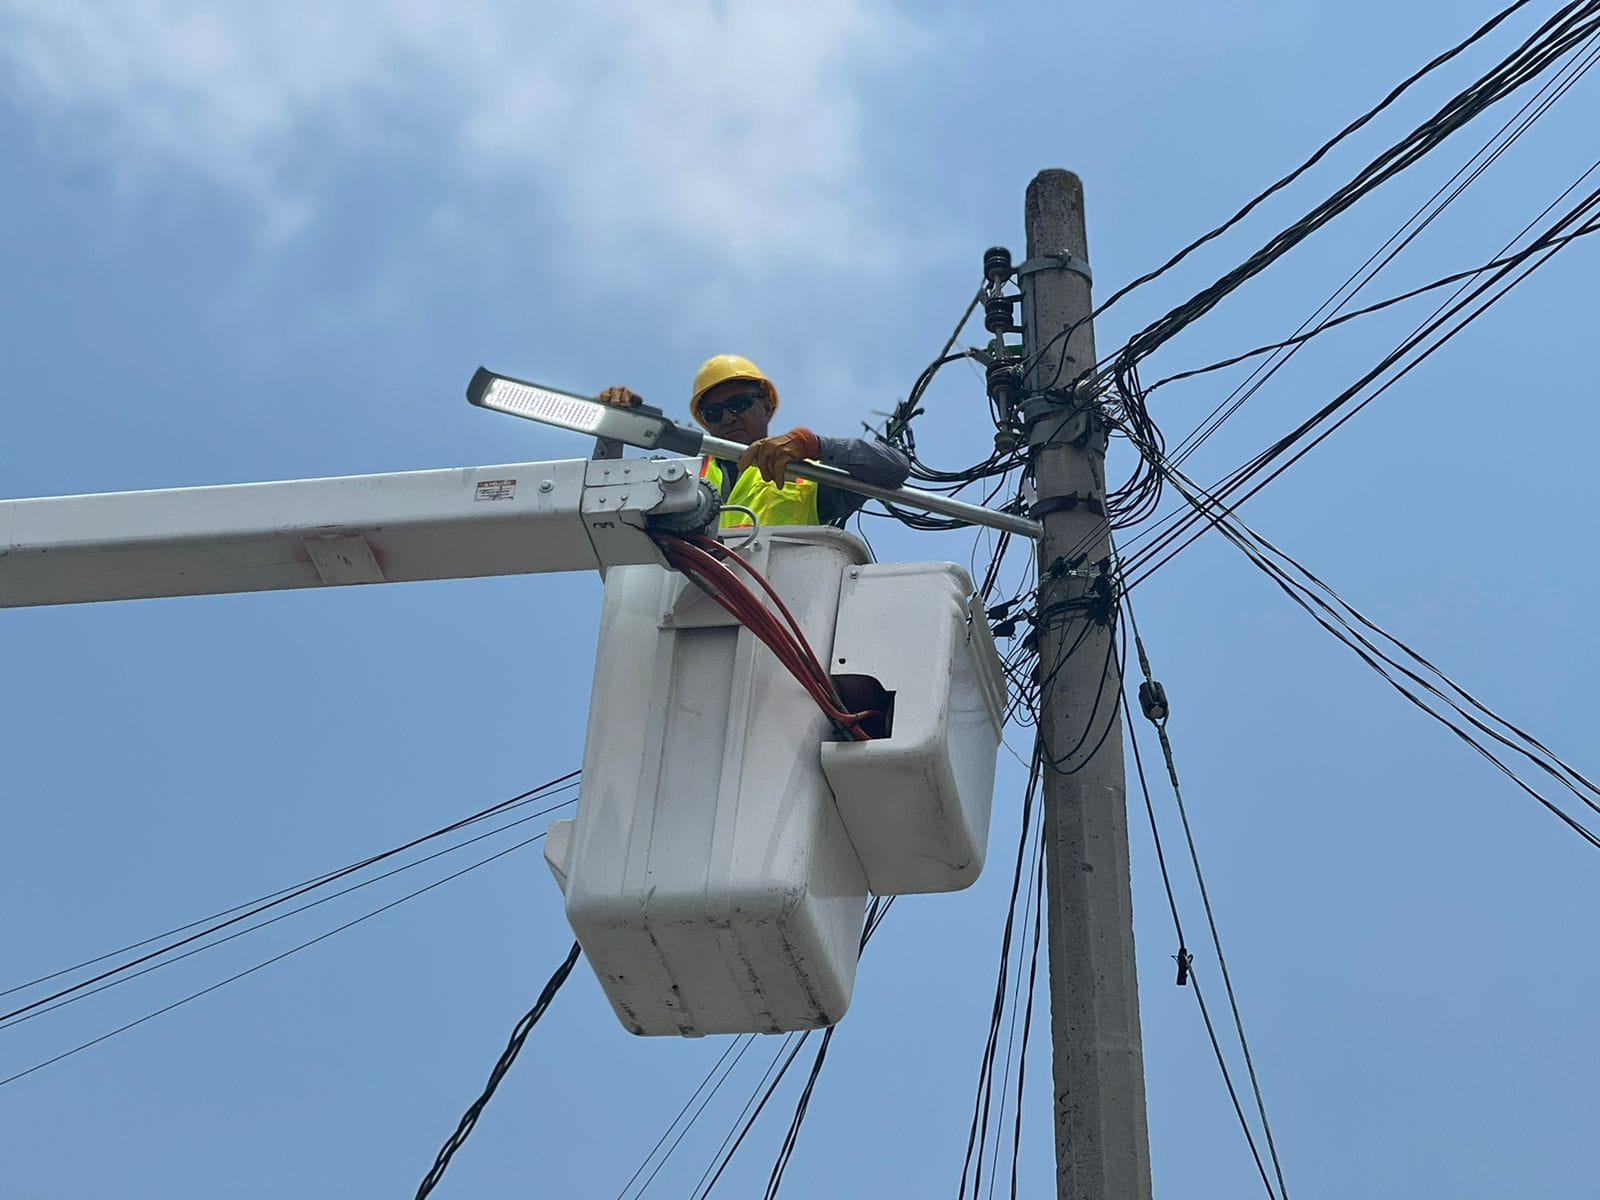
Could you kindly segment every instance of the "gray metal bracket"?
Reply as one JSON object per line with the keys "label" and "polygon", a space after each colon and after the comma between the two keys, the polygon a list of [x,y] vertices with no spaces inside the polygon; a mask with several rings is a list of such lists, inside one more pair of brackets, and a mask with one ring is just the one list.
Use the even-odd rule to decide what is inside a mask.
{"label": "gray metal bracket", "polygon": [[1019,279],[1023,276],[1046,270],[1067,270],[1079,275],[1089,283],[1093,282],[1092,270],[1089,262],[1063,251],[1054,255],[1044,255],[1026,260],[1014,270]]}

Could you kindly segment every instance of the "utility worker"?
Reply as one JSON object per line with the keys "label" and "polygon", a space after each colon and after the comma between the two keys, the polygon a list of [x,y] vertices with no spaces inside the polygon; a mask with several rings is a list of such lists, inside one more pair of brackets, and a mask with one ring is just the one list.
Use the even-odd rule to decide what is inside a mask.
{"label": "utility worker", "polygon": [[[885,487],[900,487],[910,474],[910,463],[901,452],[882,442],[867,439],[822,437],[803,427],[769,437],[769,425],[779,406],[778,389],[753,361],[738,355],[717,355],[702,365],[694,380],[689,412],[711,435],[747,446],[737,463],[708,456],[702,461],[701,477],[717,491],[725,504],[750,508],[763,525],[822,525],[842,522],[865,502],[865,497],[804,479],[783,480],[786,469],[795,461],[810,460],[839,467],[863,482]],[[599,394],[602,402],[625,407],[641,404],[641,397],[625,388],[612,387]],[[741,512],[724,511],[720,524],[725,528],[749,523]]]}

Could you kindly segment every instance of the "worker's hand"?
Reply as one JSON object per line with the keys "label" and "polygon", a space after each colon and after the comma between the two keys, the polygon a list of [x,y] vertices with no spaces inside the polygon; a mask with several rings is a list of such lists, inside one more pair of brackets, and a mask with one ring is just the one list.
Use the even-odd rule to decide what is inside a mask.
{"label": "worker's hand", "polygon": [[637,407],[643,403],[641,396],[624,387],[609,387],[600,392],[597,399],[603,403],[619,407]]}
{"label": "worker's hand", "polygon": [[768,482],[782,485],[788,465],[797,461],[817,458],[821,452],[820,438],[806,428],[797,428],[787,433],[760,439],[750,445],[739,460],[738,469],[741,474],[753,464]]}

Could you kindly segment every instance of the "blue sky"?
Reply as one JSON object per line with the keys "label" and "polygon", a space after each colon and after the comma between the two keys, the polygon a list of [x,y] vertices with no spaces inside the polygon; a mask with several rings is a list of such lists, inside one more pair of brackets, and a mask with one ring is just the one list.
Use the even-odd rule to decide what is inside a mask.
{"label": "blue sky", "polygon": [[[582,457],[584,445],[467,407],[461,389],[478,364],[583,390],[623,382],[681,413],[694,365],[716,351],[750,354],[781,381],[787,417],[843,434],[902,396],[971,296],[986,245],[1022,246],[1022,190],[1038,168],[1063,165],[1083,175],[1099,294],[1166,259],[1495,9],[1487,4],[1130,3],[1071,13],[1062,5],[687,4],[223,5],[0,2],[0,388],[0,496],[18,497]],[[1171,734],[1293,1196],[1588,1196],[1595,1117],[1595,854],[1322,634],[1229,546],[1204,541],[1137,591],[1140,626],[1175,706]],[[6,612],[1,628],[0,988],[20,982],[404,841],[578,766],[599,598],[598,579],[554,576]],[[11,1198],[409,1195],[569,941],[555,884],[531,846],[213,994],[0,1089],[0,1193]],[[1578,243],[1249,505],[1245,517],[1376,618],[1584,770],[1594,762],[1592,248]],[[796,1195],[954,1195],[987,1019],[1022,778],[1002,755],[989,872],[970,893],[902,901],[865,962],[785,1184]],[[630,1038],[580,967],[437,1194],[615,1196],[725,1045]],[[1156,1192],[1168,1197],[1260,1194],[1188,993],[1171,986],[1172,939],[1145,828],[1133,821],[1135,903]],[[1484,123],[1324,231],[1161,351],[1146,380],[1286,334],[1490,133]],[[1487,259],[1593,160],[1597,85],[1583,80],[1375,285],[1382,295]],[[0,1034],[0,1078],[218,981],[470,861],[469,851]],[[1491,61],[1487,49],[1428,87],[1232,236],[1112,311],[1096,331],[1103,352],[1249,254]],[[1409,310],[1349,329],[1300,356],[1193,463],[1198,478],[1217,478],[1337,393],[1410,328]],[[960,368],[941,376],[918,439],[929,461],[957,466],[988,442],[980,380]],[[772,1052],[755,1047],[645,1195],[688,1195]],[[1032,1047],[1022,1169],[1028,1195],[1050,1186],[1048,1040]],[[748,1196],[763,1187],[795,1093],[788,1084],[718,1190]],[[1151,410],[1175,443],[1238,379],[1223,375],[1163,389]],[[918,534],[870,526],[881,559],[969,558],[973,539]]]}

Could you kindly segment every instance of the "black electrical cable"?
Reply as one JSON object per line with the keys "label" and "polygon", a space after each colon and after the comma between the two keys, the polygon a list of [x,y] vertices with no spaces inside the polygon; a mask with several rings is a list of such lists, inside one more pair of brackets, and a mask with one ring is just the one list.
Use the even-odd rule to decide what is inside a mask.
{"label": "black electrical cable", "polygon": [[[1063,768],[1058,764],[1074,759],[1093,728],[1092,722],[1099,709],[1102,698],[1109,692],[1113,694],[1120,691],[1125,674],[1125,662],[1119,661],[1116,654],[1117,640],[1113,626],[1108,642],[1106,658],[1104,662],[1095,700],[1082,738],[1066,756],[1049,757],[1047,752],[1046,765],[1061,775],[1072,775],[1084,769],[1096,759],[1118,722],[1118,711],[1114,701],[1106,706],[1108,711],[1104,726],[1092,748],[1071,767]],[[1108,687],[1113,663],[1117,664],[1116,687]]]}
{"label": "black electrical cable", "polygon": [[837,1029],[837,1025],[826,1028],[793,1116],[764,1192],[764,1200],[776,1200],[784,1174],[792,1157],[799,1133],[807,1112],[833,1037]]}
{"label": "black electrical cable", "polygon": [[730,1155],[730,1145],[734,1143],[736,1137],[742,1140],[742,1127],[746,1132],[749,1126],[741,1126],[750,1115],[752,1109],[763,1097],[764,1089],[797,1038],[796,1034],[788,1033],[778,1048],[715,1153],[691,1191],[691,1196],[699,1195],[701,1189],[720,1166],[726,1166],[724,1155]]}
{"label": "black electrical cable", "polygon": [[[1106,370],[1115,392],[1101,406],[1103,414],[1142,450],[1133,475],[1121,487],[1106,489],[1106,507],[1112,528],[1125,528],[1155,511],[1163,477],[1150,470],[1148,447],[1162,454],[1159,431],[1146,410],[1138,377],[1138,363],[1328,222],[1417,161],[1474,118],[1546,72],[1599,30],[1600,0],[1574,0],[1551,17],[1511,53],[1367,165],[1333,195],[1279,233],[1242,264],[1144,328],[1119,350],[1082,371],[1062,393],[1056,390],[1067,359],[1060,355],[1053,380],[1033,379],[1033,390],[1060,397],[1064,403],[1080,404],[1095,400],[1101,370]],[[1060,338],[1030,353],[1029,364],[1038,364]]]}
{"label": "black electrical cable", "polygon": [[958,1195],[962,1200],[966,1197],[969,1175],[972,1181],[974,1200],[982,1183],[982,1168],[992,1093],[993,1073],[1008,988],[1012,948],[1024,867],[1028,859],[1028,846],[1034,835],[1036,799],[1042,778],[1044,750],[1037,739],[1023,800],[1021,828],[1010,896],[1002,934],[994,1000],[992,1005],[989,1028],[981,1057],[973,1111]]}
{"label": "black electrical cable", "polygon": [[1304,217],[1279,233],[1245,262],[1140,331],[1115,357],[1124,366],[1146,356],[1185,326],[1214,308],[1221,300],[1373,190],[1420,159],[1488,107],[1511,94],[1536,77],[1594,32],[1600,0],[1571,0],[1512,53],[1445,104],[1435,114],[1373,160],[1348,183]]}
{"label": "black electrical cable", "polygon": [[[1129,439],[1140,452],[1134,474],[1121,487],[1106,489],[1105,503],[1112,528],[1126,529],[1157,509],[1163,477],[1149,461],[1164,454],[1159,432],[1143,403],[1144,390],[1138,380],[1138,362],[1244,282],[1365,195],[1411,165],[1476,116],[1541,75],[1600,32],[1597,0],[1573,0],[1542,24],[1513,51],[1374,160],[1339,191],[1281,233],[1238,268],[1146,328],[1117,351],[1089,369],[1061,394],[1050,381],[1042,393],[1076,405],[1094,397],[1100,385],[1092,380],[1110,378],[1115,389],[1099,403],[1114,432]],[[1024,361],[1033,366],[1060,340],[1059,336],[1035,351]],[[1575,75],[1570,73],[1560,86],[1569,86]],[[1064,358],[1055,373],[1058,383]]]}
{"label": "black electrical cable", "polygon": [[[1481,265],[1448,275],[1377,302],[1342,314],[1323,323],[1308,332],[1293,335],[1286,339],[1254,348],[1200,367],[1183,370],[1149,385],[1145,391],[1146,397],[1165,384],[1186,380],[1233,366],[1255,357],[1304,344],[1322,333],[1362,317],[1397,305],[1427,293],[1480,275],[1488,271],[1523,261],[1526,255],[1520,254],[1499,257]],[[1598,230],[1590,225],[1570,234],[1552,239],[1551,245],[1561,245],[1590,235]],[[1174,456],[1173,462],[1181,462],[1181,457]]]}
{"label": "black electrical cable", "polygon": [[[0,994],[9,994],[64,975],[202,924],[208,925],[199,932],[0,1015],[1,1023],[100,982],[251,917],[396,855],[527,802],[576,778],[581,772],[574,771],[389,850],[242,905],[236,905],[213,915],[28,982],[17,985]],[[230,912],[239,914],[222,921]]]}
{"label": "black electrical cable", "polygon": [[1037,986],[1038,967],[1042,942],[1042,921],[1045,904],[1045,843],[1041,836],[1036,861],[1036,891],[1034,899],[1034,921],[1023,1027],[1018,1062],[1012,1150],[1010,1169],[1010,1200],[1018,1200],[1019,1171],[1022,1131],[1022,1114],[1026,1076],[1026,1067]]}
{"label": "black electrical cable", "polygon": [[[1231,511],[1249,499],[1420,364],[1572,242],[1566,235],[1578,221],[1577,231],[1590,232],[1600,221],[1600,188],[1590,192],[1502,266],[1460,300],[1470,285],[1464,284],[1371,369],[1297,427],[1205,493],[1208,503],[1219,503],[1254,480],[1251,490],[1224,506]],[[1126,566],[1133,575],[1126,583],[1130,589],[1205,532],[1198,511],[1185,514],[1127,560]],[[1171,483],[1176,469],[1154,447],[1140,447],[1154,468]],[[1371,393],[1350,407],[1352,401],[1363,389],[1414,351],[1416,356]],[[1340,417],[1260,480],[1255,478],[1342,409]],[[1547,208],[1545,214],[1593,172],[1594,165]],[[1459,315],[1496,286],[1500,289],[1467,315]],[[1152,566],[1148,564],[1159,554],[1164,555]],[[1168,549],[1182,537],[1181,545]]]}
{"label": "black electrical cable", "polygon": [[581,953],[580,945],[575,941],[566,957],[549,980],[532,1008],[516,1024],[505,1049],[493,1068],[483,1092],[464,1113],[456,1130],[445,1142],[417,1190],[415,1200],[423,1200],[434,1190],[454,1155],[466,1141],[494,1093],[515,1060],[533,1027],[537,1024],[570,974]]}
{"label": "black electrical cable", "polygon": [[[1539,265],[1555,252],[1579,237],[1595,231],[1596,225],[1592,221],[1571,233],[1561,232],[1595,206],[1595,197],[1593,193],[1515,254],[1506,256],[1504,252],[1521,239],[1585,181],[1600,165],[1598,159],[1502,247],[1501,256],[1483,268],[1497,267],[1504,271],[1521,264],[1534,255],[1545,254]],[[1241,486],[1273,458],[1348,400],[1353,392],[1339,399],[1301,427],[1226,477],[1210,489],[1212,494],[1219,497]],[[1151,542],[1135,557],[1149,559],[1163,544],[1169,544],[1195,525],[1194,515],[1180,509],[1149,528],[1136,533],[1127,543],[1130,547],[1142,541]],[[1159,452],[1146,447],[1143,453],[1154,459],[1157,471],[1164,471],[1177,463],[1165,463]],[[1469,285],[1464,282],[1448,301],[1435,310],[1432,319],[1438,317]],[[1191,535],[1168,558],[1195,540]],[[1426,320],[1412,335],[1420,333],[1428,326]],[[1128,587],[1135,586],[1143,576],[1130,580]],[[1396,358],[1405,347],[1401,346],[1393,353]],[[1595,61],[1592,56],[1585,69]],[[1258,485],[1250,494],[1260,490]],[[1138,565],[1130,559],[1130,566]]]}
{"label": "black electrical cable", "polygon": [[541,833],[486,857],[443,878],[407,894],[276,955],[103,1034],[0,1080],[0,1087],[5,1086],[143,1024],[298,953],[483,866],[542,839],[546,834]]}
{"label": "black electrical cable", "polygon": [[1131,292],[1165,274],[1198,249],[1233,229],[1265,201],[1297,180],[1347,138],[1368,124],[1420,80],[1482,39],[1518,10],[1526,6],[1529,0],[1516,0],[1455,46],[1437,56],[1394,88],[1377,104],[1350,123],[1297,167],[1251,199],[1230,218],[1189,243],[1158,267],[1136,278],[1113,293],[1086,317],[1059,333],[1026,360],[1026,366],[1036,363],[1056,345],[1067,339],[1081,323],[1093,320]]}
{"label": "black electrical cable", "polygon": [[[1320,333],[1344,323],[1350,317],[1333,317],[1307,332],[1307,328],[1329,307],[1342,308],[1384,270],[1528,130],[1600,60],[1600,33],[1590,35],[1591,50],[1539,89],[1443,184],[1296,329],[1290,339],[1244,357],[1269,350],[1275,357],[1255,368],[1172,452],[1172,461],[1180,465],[1295,357],[1302,345]],[[1433,288],[1501,265],[1494,263],[1428,286]],[[1420,289],[1361,311],[1372,312],[1427,289]],[[1168,379],[1146,387],[1142,400],[1147,402],[1151,393]],[[1524,229],[1523,233],[1546,214],[1542,213]]]}
{"label": "black electrical cable", "polygon": [[[1017,1041],[1019,1015],[1023,1006],[1022,998],[1025,980],[1023,973],[1017,970],[1011,992],[1006,1051],[1001,1078],[1001,1104],[994,1124],[996,1145],[991,1164],[988,1194],[992,1199],[1000,1166],[999,1137],[1004,1127],[1014,1060],[1018,1063],[1019,1071],[1025,1064],[1027,1049],[1027,1031],[1025,1027],[1019,1059]],[[1037,937],[1040,908],[1043,903],[1043,876],[1045,869],[1045,844],[1041,828],[1036,848],[1030,855],[1029,873],[1025,891],[1026,898],[1021,916],[1021,923],[1025,928],[1032,917]],[[1036,978],[1031,970],[1026,978],[1028,1011],[1031,1016],[1032,991]],[[1015,1115],[1020,1118],[1021,1090],[1017,1094],[1018,1109]],[[1037,954],[1036,941],[1032,953]]]}
{"label": "black electrical cable", "polygon": [[[1192,959],[1188,954],[1172,885],[1161,844],[1159,830],[1139,748],[1137,725],[1128,712],[1129,739],[1157,853],[1157,858],[1171,911],[1179,947],[1178,957],[1180,982],[1193,988],[1213,1052],[1235,1113],[1269,1200],[1278,1200],[1248,1121],[1218,1036],[1193,971]],[[1128,708],[1125,694],[1121,703]]]}
{"label": "black electrical cable", "polygon": [[[1422,667],[1440,676],[1444,687],[1434,685],[1354,631],[1336,609],[1318,597],[1314,588],[1327,586],[1229,512],[1225,519],[1208,510],[1207,518],[1293,601],[1409,701],[1443,725],[1513,781],[1515,785],[1595,848],[1600,849],[1600,836],[1519,777],[1507,764],[1472,734],[1474,730],[1517,752],[1548,774],[1590,808],[1600,812],[1595,785],[1549,752],[1541,743],[1486,708],[1398,640],[1385,633],[1381,635]],[[1469,728],[1464,728],[1449,713],[1436,710],[1412,686],[1390,673],[1390,668],[1442,701],[1446,708],[1463,718]],[[1502,733],[1468,712],[1443,692],[1446,687],[1511,732]],[[1294,565],[1314,586],[1303,585],[1268,559],[1269,552]],[[1359,622],[1377,631],[1377,627],[1328,590],[1340,607],[1352,613]],[[1519,737],[1533,748],[1515,745]]]}
{"label": "black electrical cable", "polygon": [[787,1057],[731,1145],[721,1157],[720,1162],[703,1191],[697,1191],[696,1200],[704,1200],[709,1196],[769,1101],[812,1032],[808,1030],[800,1034]]}
{"label": "black electrical cable", "polygon": [[[1561,242],[1540,250],[1542,256],[1452,327],[1448,329],[1366,397],[1346,408],[1360,391],[1499,282],[1511,268],[1504,268],[1474,291],[1466,300],[1452,305],[1443,316],[1430,321],[1370,371],[1292,432],[1206,494],[1203,503],[1232,513],[1371,404],[1548,261],[1569,242]],[[1189,513],[1176,525],[1130,559],[1129,568],[1137,573],[1126,585],[1130,590],[1202,535],[1207,527],[1195,513]],[[1257,478],[1263,470],[1299,443],[1304,436],[1342,409],[1342,415],[1263,477]],[[1235,500],[1229,496],[1247,483],[1254,484]],[[1171,481],[1174,476],[1170,466],[1161,466],[1164,477]],[[1584,227],[1586,231],[1600,224],[1598,220]]]}
{"label": "black electrical cable", "polygon": [[1096,311],[1101,312],[1137,288],[1156,279],[1180,263],[1196,250],[1219,237],[1240,223],[1263,202],[1301,177],[1344,140],[1361,129],[1389,107],[1416,83],[1481,40],[1517,11],[1526,6],[1529,0],[1518,0],[1497,13],[1460,43],[1438,55],[1395,87],[1377,104],[1348,124],[1297,167],[1254,197],[1226,221],[1186,245],[1160,266],[1125,285],[1103,302]]}
{"label": "black electrical cable", "polygon": [[488,831],[425,856],[235,931],[213,941],[197,944],[180,954],[148,963],[137,970],[117,975],[88,990],[76,992],[42,1008],[34,1009],[0,1023],[0,1029],[7,1029],[57,1010],[214,948],[339,898],[415,868],[557,811],[574,802],[569,800],[496,827]]}
{"label": "black electrical cable", "polygon": [[[1149,717],[1156,729],[1197,886],[1234,1023],[1235,1031],[1245,1065],[1282,1200],[1288,1200],[1288,1191],[1259,1080],[1222,943],[1177,771],[1174,754],[1167,730],[1168,715]],[[1129,623],[1145,684],[1153,690],[1156,683],[1129,598],[1124,594],[1122,601],[1129,618]],[[1127,708],[1125,689],[1122,701]]]}
{"label": "black electrical cable", "polygon": [[[798,1099],[795,1110],[768,1182],[764,1200],[776,1200],[785,1173],[792,1157],[837,1025],[826,1028],[806,1082]],[[874,895],[870,902],[864,922],[863,932],[858,949],[859,957],[892,908],[895,898]]]}
{"label": "black electrical cable", "polygon": [[[755,1041],[756,1035],[748,1034],[737,1037],[730,1046],[730,1051],[735,1047],[739,1048],[731,1063],[712,1087],[693,1114],[680,1130],[667,1150],[656,1163],[644,1180],[635,1196],[635,1200],[642,1196],[686,1137],[690,1128],[697,1122],[707,1107],[730,1077],[738,1064]],[[701,1089],[715,1074],[717,1068],[714,1067],[701,1084]],[[641,1164],[640,1171],[649,1161],[648,1156],[644,1164]],[[623,1196],[619,1194],[618,1200],[623,1200]],[[764,1073],[763,1081],[767,1078]],[[668,1130],[670,1134],[671,1125]],[[726,1052],[723,1057],[727,1057]]]}
{"label": "black electrical cable", "polygon": [[[748,1118],[735,1136],[731,1131],[719,1149],[717,1156],[696,1185],[695,1193],[702,1200],[710,1194],[781,1082],[784,1075],[813,1030],[803,1032],[777,1075],[761,1094],[761,1088],[772,1068],[757,1086],[760,1099],[751,1113],[749,1101],[740,1115],[742,1120],[748,1111]],[[798,1139],[835,1027],[829,1025],[824,1035],[768,1183],[768,1196],[775,1196]],[[862,934],[858,947],[858,955],[862,954],[894,905],[895,897],[873,896],[865,915]]]}
{"label": "black electrical cable", "polygon": [[626,1200],[627,1192],[650,1165],[655,1156],[702,1093],[717,1075],[732,1054],[733,1059],[723,1076],[707,1095],[701,1106],[683,1129],[656,1167],[641,1186],[638,1195],[642,1195],[666,1160],[681,1141],[688,1129],[734,1068],[753,1042],[755,1035],[745,1034],[734,1038],[682,1106],[643,1160],[618,1193],[616,1200]]}

